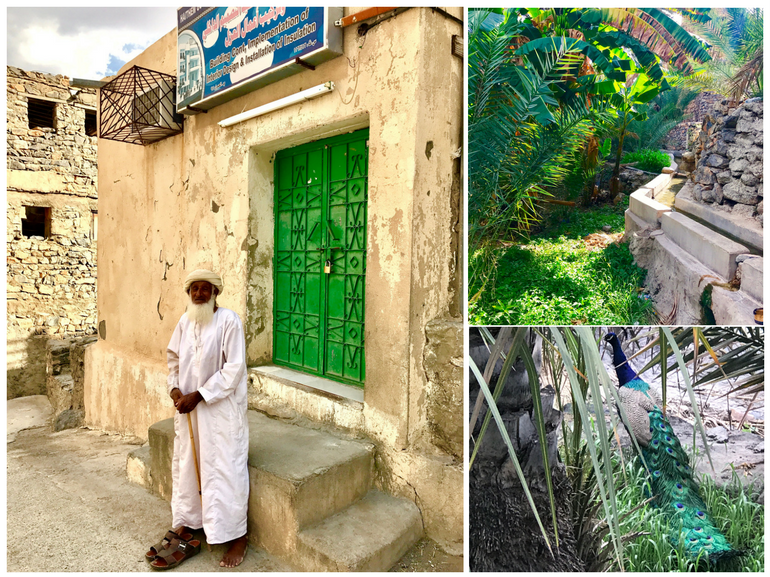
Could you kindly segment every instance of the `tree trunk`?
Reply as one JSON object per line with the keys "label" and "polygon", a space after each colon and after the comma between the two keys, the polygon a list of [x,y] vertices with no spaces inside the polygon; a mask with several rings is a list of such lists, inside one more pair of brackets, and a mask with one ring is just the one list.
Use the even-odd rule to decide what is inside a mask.
{"label": "tree trunk", "polygon": [[616,156],[616,160],[610,184],[610,189],[613,201],[616,198],[619,192],[619,174],[626,128],[625,123],[621,128],[619,136],[618,148]]}

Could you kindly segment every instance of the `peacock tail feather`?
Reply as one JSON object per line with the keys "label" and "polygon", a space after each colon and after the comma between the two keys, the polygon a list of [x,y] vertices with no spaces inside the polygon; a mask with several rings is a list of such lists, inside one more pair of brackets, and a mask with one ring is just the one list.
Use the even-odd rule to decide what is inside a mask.
{"label": "peacock tail feather", "polygon": [[[701,496],[686,453],[668,421],[651,395],[650,386],[634,372],[628,363],[615,334],[609,333],[604,339],[613,346],[613,359],[620,385],[624,409],[631,420],[626,426],[639,442],[642,456],[650,474],[649,483],[655,506],[660,508],[669,520],[671,529],[670,538],[672,544],[676,549],[682,543],[687,555],[695,561],[706,556],[713,565],[720,560],[739,555],[716,526]],[[649,437],[642,428],[649,426]],[[643,437],[650,438],[648,442],[640,442]]]}
{"label": "peacock tail feather", "polygon": [[688,457],[675,434],[670,424],[658,408],[649,412],[652,441],[642,449],[642,455],[650,470],[650,484],[652,493],[655,497],[655,505],[660,508],[669,519],[672,529],[670,538],[673,546],[678,547],[681,540],[688,555],[696,560],[705,554],[712,563],[737,555],[737,551],[731,545],[717,527],[700,495],[698,485],[693,476]]}

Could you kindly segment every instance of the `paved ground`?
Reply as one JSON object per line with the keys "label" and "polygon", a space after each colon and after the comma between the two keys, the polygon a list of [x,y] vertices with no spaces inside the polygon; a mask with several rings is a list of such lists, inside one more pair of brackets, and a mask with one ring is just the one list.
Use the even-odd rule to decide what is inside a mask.
{"label": "paved ground", "polygon": [[[152,570],[144,559],[144,552],[166,532],[171,517],[170,503],[127,481],[125,468],[128,453],[137,447],[134,440],[87,429],[72,429],[54,433],[50,424],[50,406],[44,395],[10,400],[7,404],[7,568],[8,572],[33,571],[125,572]],[[429,541],[424,539],[398,563],[394,571],[462,571],[462,558],[448,555]],[[250,547],[245,560],[235,571],[292,571],[290,567],[262,550]],[[200,554],[184,563],[180,571],[233,571],[217,566],[225,547],[213,546],[210,553],[204,545]]]}

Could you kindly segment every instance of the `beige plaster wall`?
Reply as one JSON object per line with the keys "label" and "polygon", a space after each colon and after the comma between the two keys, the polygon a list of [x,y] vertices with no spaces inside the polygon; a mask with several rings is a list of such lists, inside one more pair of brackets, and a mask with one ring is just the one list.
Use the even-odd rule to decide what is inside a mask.
{"label": "beige plaster wall", "polygon": [[[383,446],[387,469],[410,485],[410,474],[455,497],[462,511],[462,464],[423,441],[428,423],[423,358],[426,325],[435,318],[459,316],[458,248],[460,235],[459,152],[462,140],[463,60],[451,54],[451,34],[462,34],[462,25],[432,10],[420,8],[401,13],[359,37],[355,25],[344,30],[344,55],[185,120],[184,133],[144,147],[99,140],[100,199],[99,292],[100,341],[88,349],[86,381],[86,421],[102,428],[146,436],[149,424],[174,413],[165,395],[165,347],[186,302],[180,284],[189,271],[200,266],[212,267],[224,276],[225,290],[218,303],[236,311],[245,322],[248,359],[252,366],[272,361],[273,215],[273,155],[277,150],[361,128],[369,127],[369,183],[366,296],[366,377],[362,431]],[[216,124],[223,119],[330,80],[335,83],[335,92],[224,129]],[[176,30],[129,63],[172,74],[175,70]],[[424,465],[407,465],[435,458],[449,472],[428,482]],[[462,514],[457,515],[453,535],[443,542],[462,542]],[[408,461],[394,458],[403,450],[416,452]],[[462,18],[462,8],[448,10]]]}

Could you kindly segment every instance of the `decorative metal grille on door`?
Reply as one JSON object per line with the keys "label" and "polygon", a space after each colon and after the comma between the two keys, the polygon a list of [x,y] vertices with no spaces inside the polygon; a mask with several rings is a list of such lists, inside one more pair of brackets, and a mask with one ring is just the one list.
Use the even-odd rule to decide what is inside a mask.
{"label": "decorative metal grille on door", "polygon": [[364,348],[364,313],[367,223],[368,129],[353,133],[315,142],[279,152],[276,156],[275,175],[275,226],[274,363],[362,387],[365,379]]}

